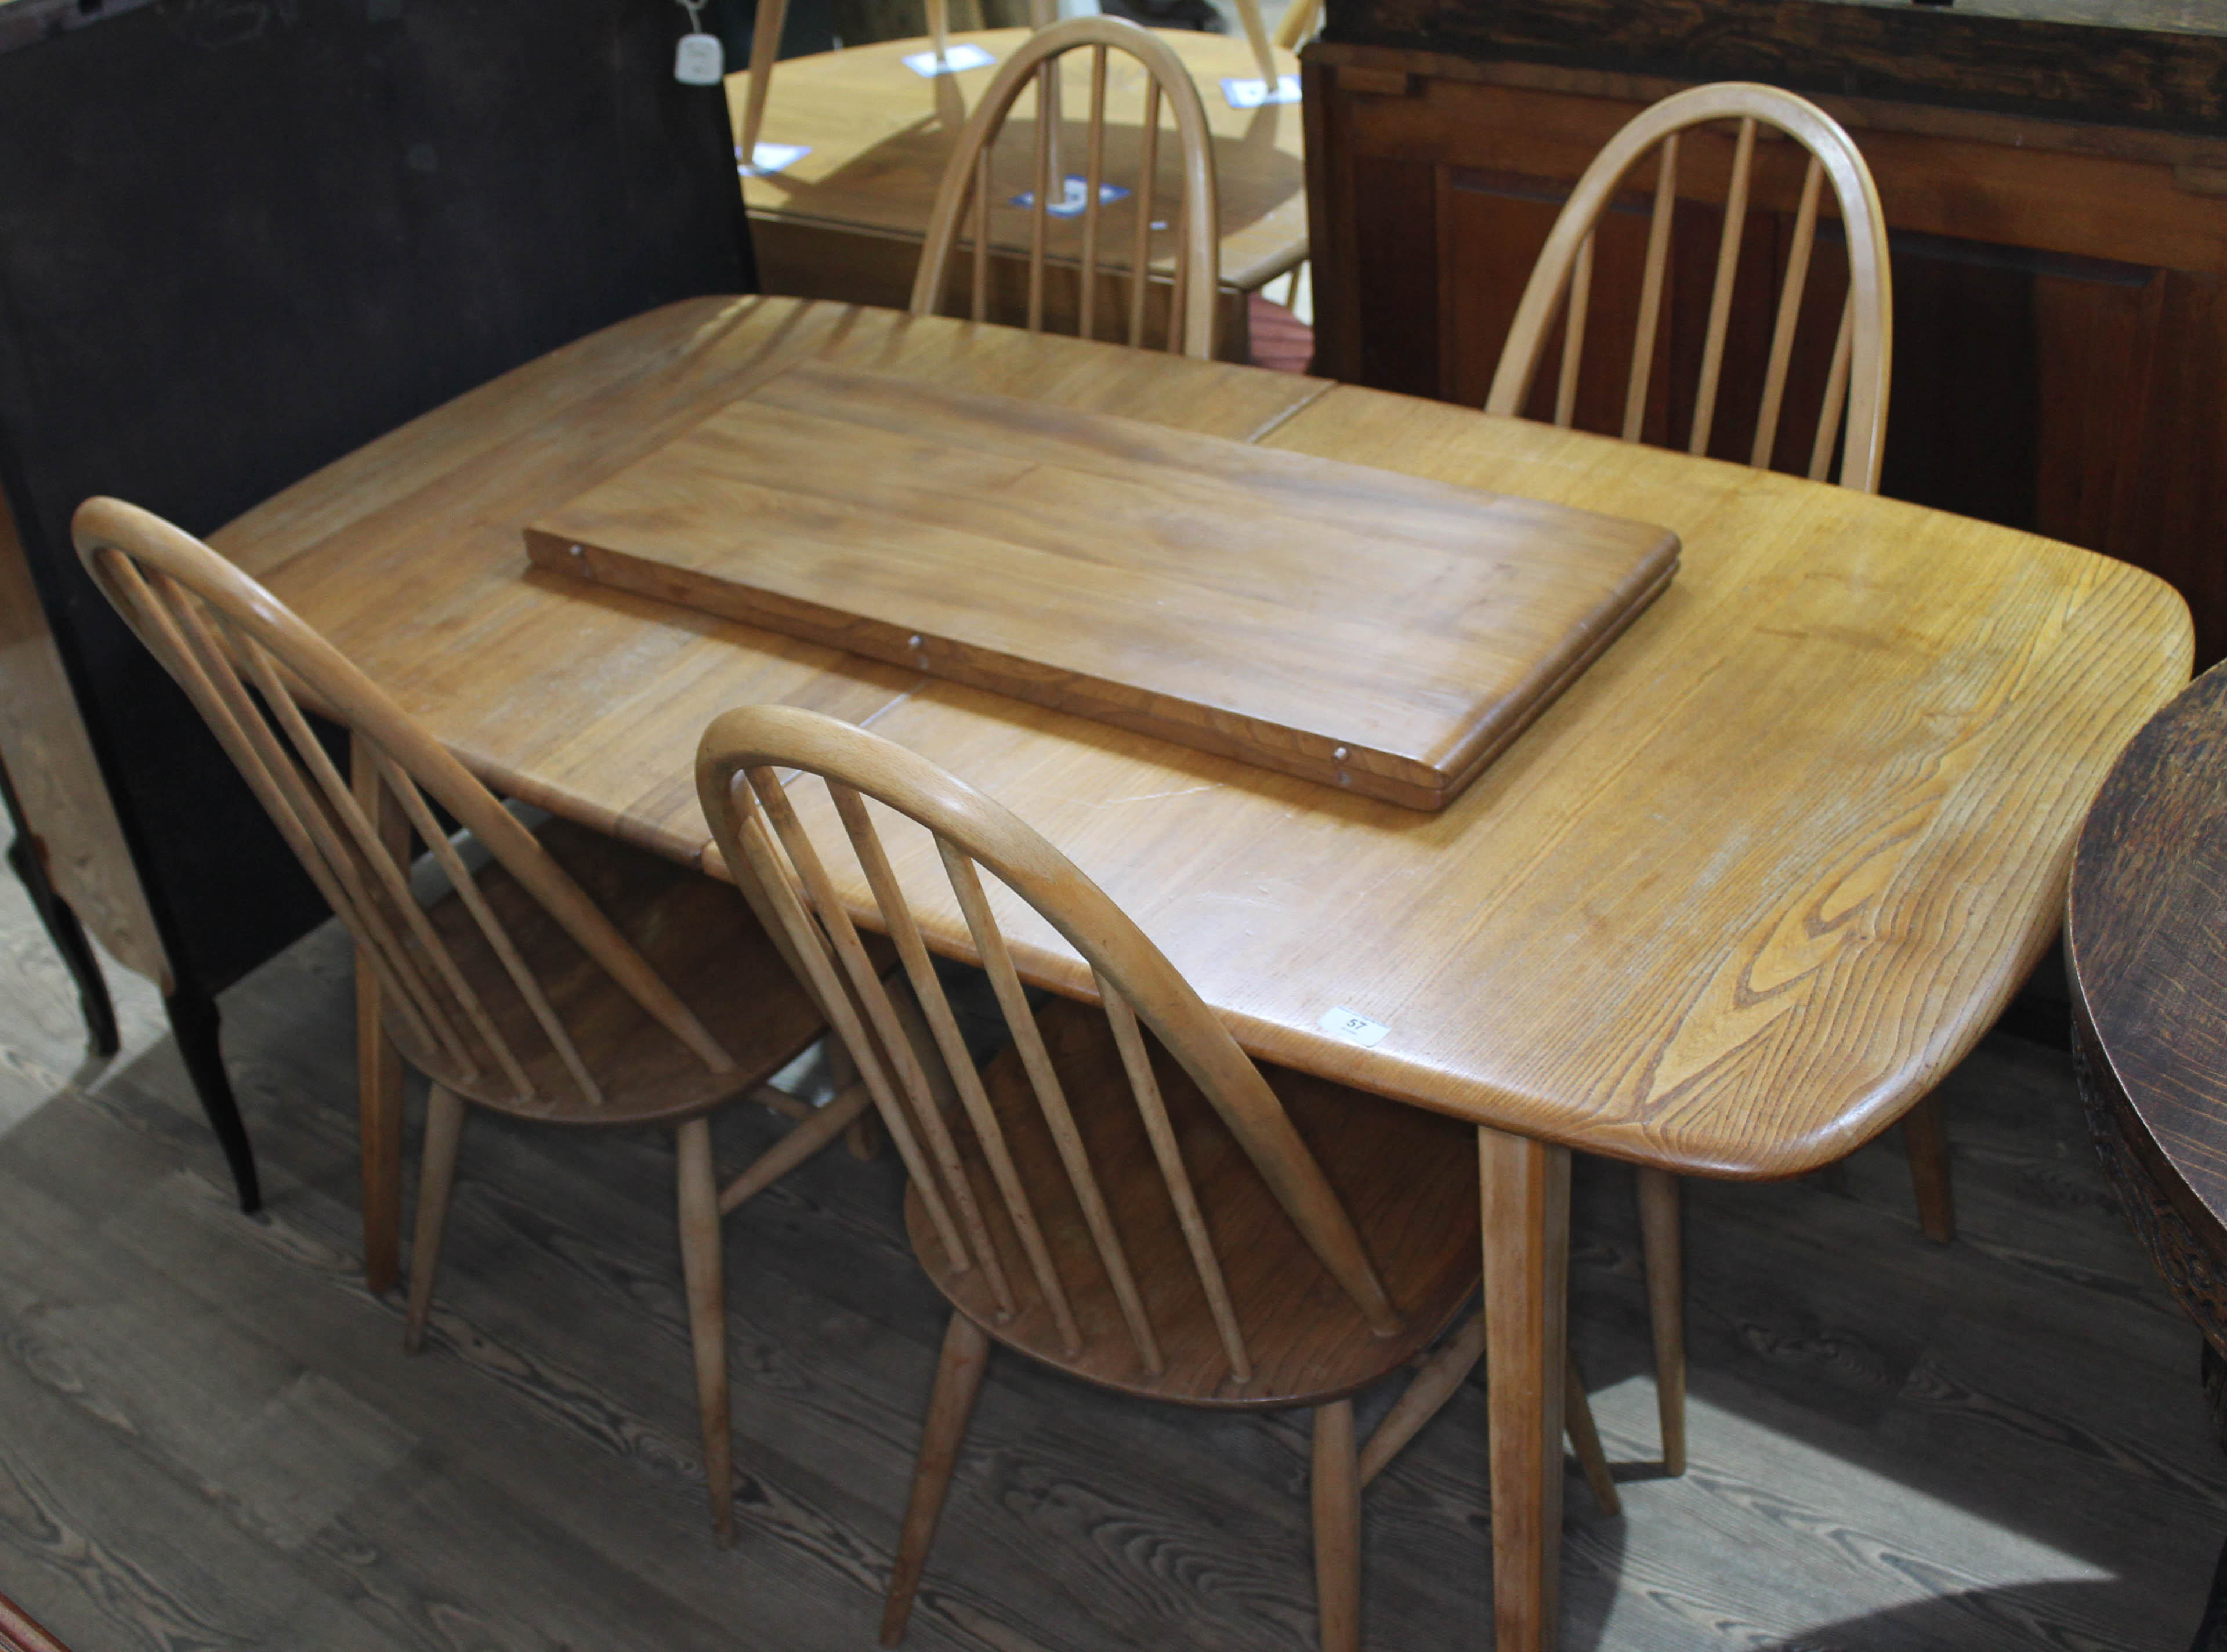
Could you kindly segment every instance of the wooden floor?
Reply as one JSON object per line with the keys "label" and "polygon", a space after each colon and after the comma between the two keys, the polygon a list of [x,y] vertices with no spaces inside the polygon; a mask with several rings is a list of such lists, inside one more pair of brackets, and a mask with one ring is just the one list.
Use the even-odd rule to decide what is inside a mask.
{"label": "wooden floor", "polygon": [[[900,1234],[896,1165],[827,1156],[731,1220],[728,1240],[743,1540],[718,1553],[705,1521],[666,1142],[471,1124],[430,1350],[402,1355],[399,1303],[368,1298],[357,1274],[348,950],[332,930],[318,933],[226,998],[230,1054],[271,1196],[266,1216],[243,1219],[144,987],[126,995],[127,1053],[105,1071],[81,1068],[73,999],[11,883],[0,877],[0,1119],[22,1115],[0,1139],[0,1586],[83,1651],[267,1648],[321,1652],[870,1647],[941,1319]],[[1656,1441],[1629,1172],[1598,1163],[1579,1170],[1573,1321],[1611,1455],[1627,1467],[1625,1517],[1604,1519],[1571,1480],[1566,1644],[1573,1649],[2162,1649],[2185,1645],[2227,1516],[2227,1472],[2199,1398],[2195,1336],[2163,1298],[2095,1170],[2059,1051],[2000,1033],[1949,1080],[1964,1234],[1943,1251],[1918,1235],[1897,1150],[1879,1145],[1832,1173],[1782,1187],[1696,1187],[1689,1235],[1694,1344],[1693,1469],[1680,1481],[1650,1477]],[[1312,1637],[1301,1421],[1184,1415],[1087,1392],[1005,1358],[993,1366],[908,1643],[914,1649],[1303,1648]],[[1472,1387],[1368,1493],[1368,1640],[1380,1649],[1479,1648],[1490,1638],[1482,1389]],[[721,1129],[724,1160],[739,1164],[771,1123],[737,1113]]]}

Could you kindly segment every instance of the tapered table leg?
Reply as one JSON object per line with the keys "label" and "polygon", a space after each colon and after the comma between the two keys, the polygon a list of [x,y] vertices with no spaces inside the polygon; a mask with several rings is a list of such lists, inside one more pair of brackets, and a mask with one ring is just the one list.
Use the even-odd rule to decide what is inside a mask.
{"label": "tapered table leg", "polygon": [[[359,947],[355,976],[357,1020],[361,1189],[365,1278],[373,1294],[384,1294],[399,1279],[405,1072],[401,1057],[385,1033],[380,1012],[380,989],[375,973]],[[406,861],[409,844],[408,823],[389,790],[381,783],[360,741],[353,752],[353,788],[390,852]]]}
{"label": "tapered table leg", "polygon": [[1570,1161],[1567,1149],[1482,1127],[1478,1132],[1483,1228],[1496,1652],[1554,1652],[1558,1643]]}

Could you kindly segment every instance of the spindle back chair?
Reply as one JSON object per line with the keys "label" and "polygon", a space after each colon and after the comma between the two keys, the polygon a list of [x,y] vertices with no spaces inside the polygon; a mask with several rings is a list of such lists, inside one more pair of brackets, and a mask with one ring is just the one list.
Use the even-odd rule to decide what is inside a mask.
{"label": "spindle back chair", "polygon": [[1732,82],[1698,86],[1665,99],[1635,117],[1608,143],[1579,179],[1539,256],[1515,316],[1485,403],[1486,411],[1518,416],[1528,400],[1554,321],[1565,321],[1553,421],[1567,428],[1573,419],[1591,298],[1596,233],[1624,179],[1651,150],[1658,154],[1635,344],[1627,379],[1620,435],[1637,441],[1646,420],[1670,272],[1670,244],[1679,190],[1680,136],[1695,126],[1732,119],[1738,126],[1688,446],[1691,453],[1707,453],[1715,428],[1727,337],[1746,222],[1758,128],[1768,126],[1792,138],[1809,152],[1759,400],[1751,463],[1768,468],[1777,443],[1797,325],[1813,261],[1822,185],[1829,179],[1845,235],[1850,277],[1808,467],[1811,479],[1825,480],[1845,420],[1846,437],[1839,481],[1863,491],[1876,491],[1882,456],[1892,353],[1892,302],[1884,214],[1871,174],[1854,141],[1828,114],[1796,95],[1761,85]]}
{"label": "spindle back chair", "polygon": [[[905,1623],[992,1339],[1105,1387],[1194,1406],[1315,1409],[1317,1566],[1326,1646],[1357,1642],[1359,1457],[1349,1398],[1420,1351],[1458,1312],[1481,1272],[1469,1135],[1459,1125],[1321,1081],[1256,1067],[1182,975],[1115,903],[1046,840],[1005,808],[918,754],[813,711],[763,705],[730,712],[710,726],[699,749],[699,788],[721,854],[776,919],[852,1049],[910,1174],[908,1221],[922,1266],[954,1306],[883,1628],[891,1645]],[[1013,1043],[979,1070],[928,951],[930,934],[984,969]],[[1034,1006],[1023,984],[996,888],[1032,947],[1063,943],[1082,960],[1098,1008],[1061,999]],[[927,1034],[916,1049],[864,947],[854,911],[891,940]]]}
{"label": "spindle back chair", "polygon": [[[80,557],[99,586],[200,711],[375,972],[389,1036],[432,1085],[405,1341],[414,1350],[424,1333],[466,1100],[529,1119],[584,1125],[671,1124],[677,1128],[683,1233],[715,1522],[724,1537],[731,1526],[716,1190],[705,1113],[759,1086],[825,1031],[820,1012],[741,898],[686,871],[558,822],[536,833],[343,655],[254,580],[198,540],[140,508],[99,498],[80,507],[73,526]],[[862,1113],[869,1098],[854,1088],[818,1113],[770,1091],[759,1099],[812,1117],[769,1153],[794,1163]],[[357,776],[378,780],[360,794],[319,740],[309,710],[337,721],[355,745]],[[421,899],[405,854],[412,827],[424,843],[447,894]],[[439,811],[469,833],[460,846]]]}
{"label": "spindle back chair", "polygon": [[[1720,83],[1675,93],[1639,113],[1611,140],[1581,176],[1532,271],[1493,380],[1485,411],[1517,416],[1528,404],[1556,316],[1565,322],[1553,420],[1566,428],[1573,422],[1592,288],[1595,234],[1624,181],[1652,149],[1658,154],[1637,328],[1619,435],[1637,441],[1648,414],[1663,315],[1669,307],[1670,239],[1679,190],[1680,135],[1699,125],[1738,121],[1688,441],[1689,452],[1707,453],[1714,429],[1759,129],[1768,126],[1796,140],[1808,155],[1771,337],[1749,462],[1768,468],[1778,441],[1796,332],[1814,258],[1823,184],[1829,178],[1843,231],[1850,275],[1806,474],[1825,481],[1836,444],[1841,446],[1841,485],[1876,492],[1883,458],[1892,343],[1892,293],[1884,213],[1869,169],[1850,135],[1826,112],[1793,93],[1749,83]],[[1637,1187],[1653,1328],[1664,1468],[1674,1475],[1685,1470],[1685,1368],[1680,1184],[1673,1172],[1641,1167]],[[1905,1117],[1905,1132],[1923,1228],[1943,1242],[1954,1230],[1946,1141],[1937,1100],[1928,1097]]]}
{"label": "spindle back chair", "polygon": [[1138,139],[1134,188],[1115,204],[1114,217],[1129,220],[1126,335],[1132,347],[1144,343],[1153,257],[1162,101],[1172,113],[1184,189],[1178,210],[1165,216],[1176,239],[1166,348],[1197,359],[1212,358],[1219,277],[1219,214],[1211,137],[1197,91],[1181,60],[1151,32],[1121,18],[1078,17],[1043,29],[1006,61],[972,115],[949,161],[930,217],[909,303],[914,315],[936,314],[944,301],[948,265],[962,226],[971,220],[970,315],[980,322],[990,309],[993,147],[1016,102],[1032,86],[1036,92],[1035,142],[1028,193],[1027,328],[1040,332],[1044,322],[1049,228],[1055,196],[1065,199],[1065,167],[1054,157],[1072,150],[1061,130],[1060,61],[1069,52],[1090,48],[1090,87],[1084,132],[1077,330],[1084,337],[1098,337],[1101,222],[1107,206],[1107,69],[1108,52],[1119,49],[1138,61],[1148,76]]}

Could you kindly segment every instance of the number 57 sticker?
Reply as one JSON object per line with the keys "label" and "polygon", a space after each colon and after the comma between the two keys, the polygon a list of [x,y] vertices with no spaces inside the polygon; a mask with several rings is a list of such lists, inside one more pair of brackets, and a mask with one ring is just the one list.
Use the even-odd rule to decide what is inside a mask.
{"label": "number 57 sticker", "polygon": [[1389,1034],[1389,1027],[1343,1006],[1337,1006],[1322,1014],[1318,1024],[1321,1030],[1331,1036],[1365,1048],[1375,1048]]}

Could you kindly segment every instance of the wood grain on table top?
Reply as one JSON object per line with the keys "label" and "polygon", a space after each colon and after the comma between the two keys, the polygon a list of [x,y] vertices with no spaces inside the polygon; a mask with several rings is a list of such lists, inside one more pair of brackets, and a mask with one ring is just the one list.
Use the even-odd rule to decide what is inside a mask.
{"label": "wood grain on table top", "polygon": [[[922,750],[1013,807],[1120,901],[1258,1056],[1502,1127],[1692,1172],[1790,1175],[1835,1159],[1889,1124],[1975,1043],[2054,932],[2073,832],[2114,756],[2187,675],[2192,636],[2179,597],[2148,574],[2040,538],[1803,481],[1350,386],[1048,336],[782,299],[705,299],[656,311],[546,358],[393,434],[252,512],[218,539],[499,786],[679,858],[701,858],[707,836],[688,788],[693,742],[717,710],[767,698],[826,708]],[[1685,543],[1674,586],[1449,809],[1420,815],[967,688],[527,571],[516,536],[533,512],[613,474],[767,372],[809,353],[842,364],[1094,409],[1663,524]],[[1071,992],[1080,985],[1064,947],[1001,907],[1032,976]],[[1318,1030],[1335,1005],[1392,1029],[1372,1051]],[[922,911],[948,943],[956,915]]]}
{"label": "wood grain on table top", "polygon": [[1675,569],[1676,538],[1649,525],[1011,397],[963,393],[905,377],[806,363],[768,380],[649,457],[532,520],[524,539],[537,566],[749,623],[1414,808],[1441,808],[1662,590]]}
{"label": "wood grain on table top", "polygon": [[[996,73],[994,67],[922,78],[899,61],[931,46],[922,39],[881,42],[782,61],[774,77],[759,144],[807,144],[811,151],[778,173],[743,179],[749,210],[921,239],[958,132]],[[1171,29],[1153,32],[1183,60],[1198,85],[1213,141],[1222,237],[1220,272],[1223,284],[1250,291],[1305,258],[1308,242],[1301,108],[1297,103],[1234,110],[1219,86],[1222,77],[1259,78],[1259,70],[1242,36]],[[1146,75],[1139,64],[1116,53],[1108,62],[1107,179],[1130,185]],[[992,151],[999,202],[1028,188],[1035,143],[1032,95],[1025,98]],[[1090,92],[1087,54],[1062,62],[1062,132],[1073,135],[1069,169],[1080,173]],[[1029,246],[1030,214],[1003,204],[993,214],[992,242],[1012,252]],[[1179,156],[1168,129],[1163,131],[1156,200],[1173,202],[1180,195]],[[953,43],[977,43],[1001,61],[1031,31],[1015,28],[952,35]],[[1118,202],[1107,209],[1108,254],[1100,263],[1125,269],[1130,221]],[[1054,258],[1078,255],[1080,218],[1051,221],[1049,247]],[[739,131],[748,76],[737,73],[728,80],[729,102]],[[1173,231],[1153,237],[1153,267],[1172,267]],[[1297,74],[1297,58],[1277,50],[1281,72]]]}

